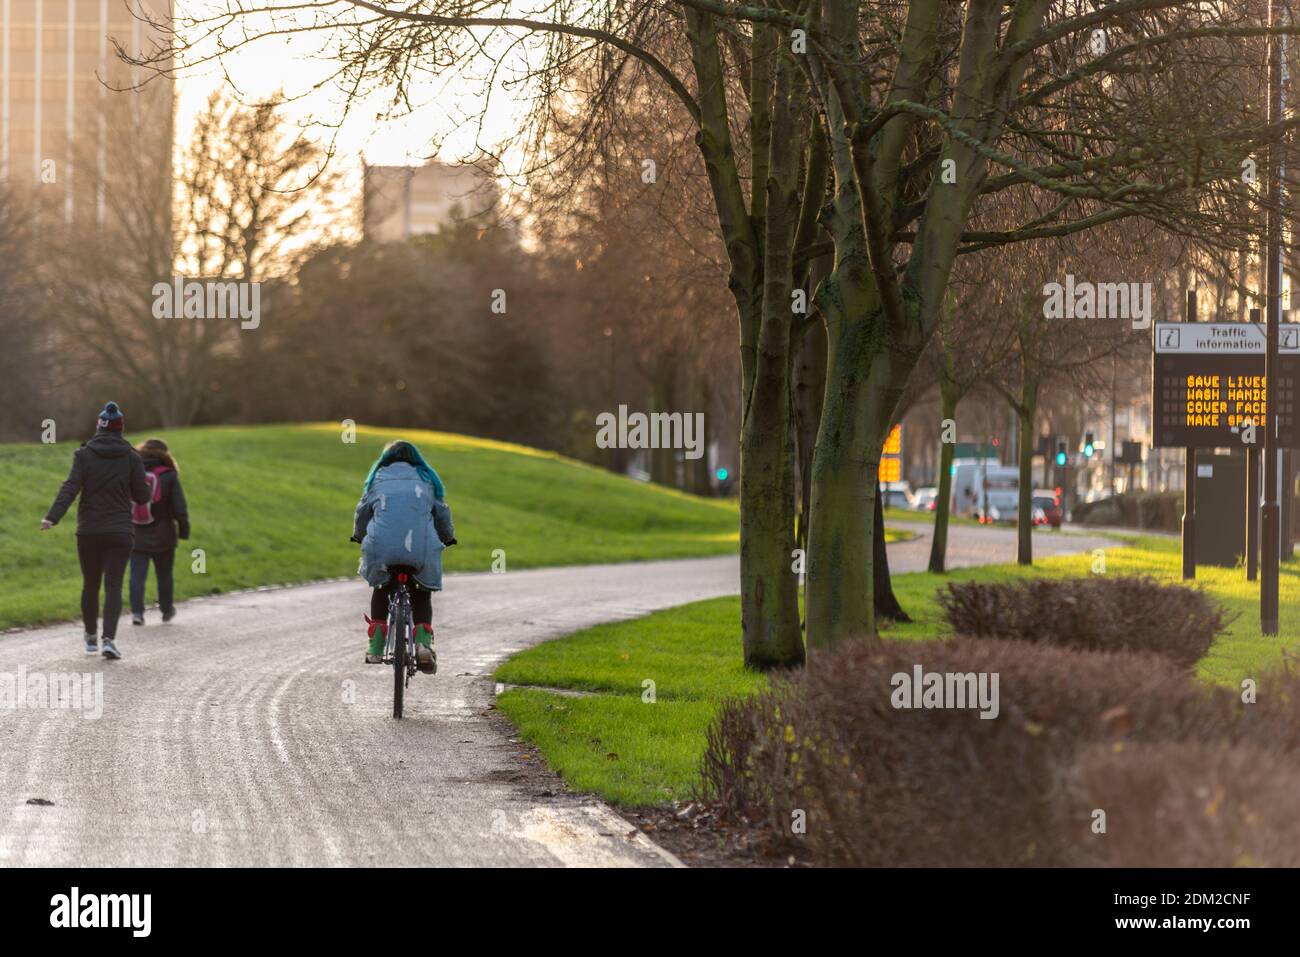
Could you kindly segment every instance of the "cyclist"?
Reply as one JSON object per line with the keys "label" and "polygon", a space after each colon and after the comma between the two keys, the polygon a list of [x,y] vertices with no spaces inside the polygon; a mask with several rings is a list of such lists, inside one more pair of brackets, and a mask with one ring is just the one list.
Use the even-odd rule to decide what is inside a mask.
{"label": "cyclist", "polygon": [[404,440],[389,443],[369,470],[355,514],[352,540],[361,543],[361,559],[358,572],[372,588],[370,614],[365,616],[369,642],[365,658],[366,663],[381,663],[387,636],[388,599],[394,583],[389,566],[406,566],[413,569],[410,597],[415,628],[417,669],[427,674],[436,673],[431,595],[442,588],[441,554],[445,548],[456,543],[450,508],[446,505],[444,484],[414,445]]}

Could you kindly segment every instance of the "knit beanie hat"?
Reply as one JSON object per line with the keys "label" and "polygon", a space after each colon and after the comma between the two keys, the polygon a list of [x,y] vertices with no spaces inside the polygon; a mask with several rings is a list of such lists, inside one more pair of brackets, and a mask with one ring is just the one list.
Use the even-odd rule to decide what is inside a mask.
{"label": "knit beanie hat", "polygon": [[97,422],[97,428],[115,432],[122,432],[124,427],[124,416],[116,402],[109,401],[98,415]]}

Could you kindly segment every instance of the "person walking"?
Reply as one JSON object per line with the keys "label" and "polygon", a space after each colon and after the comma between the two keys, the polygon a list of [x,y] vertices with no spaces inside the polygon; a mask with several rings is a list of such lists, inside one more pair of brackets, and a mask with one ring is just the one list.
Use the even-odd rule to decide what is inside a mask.
{"label": "person walking", "polygon": [[143,460],[123,436],[124,416],[116,402],[108,402],[97,416],[95,435],[74,452],[71,469],[40,526],[43,531],[55,527],[79,495],[77,518],[77,551],[83,578],[81,602],[86,654],[99,654],[102,645],[97,635],[100,588],[104,590],[102,653],[105,659],[114,660],[122,658],[116,646],[116,630],[121,611],[123,579],[134,541],[133,504],[146,504],[150,499]]}
{"label": "person walking", "polygon": [[179,477],[179,469],[166,443],[159,438],[150,438],[136,447],[143,461],[150,492],[150,501],[134,508],[135,539],[130,561],[129,593],[133,625],[145,625],[145,591],[151,562],[155,568],[159,606],[164,624],[175,618],[173,563],[178,541],[188,539],[190,532],[187,504]]}

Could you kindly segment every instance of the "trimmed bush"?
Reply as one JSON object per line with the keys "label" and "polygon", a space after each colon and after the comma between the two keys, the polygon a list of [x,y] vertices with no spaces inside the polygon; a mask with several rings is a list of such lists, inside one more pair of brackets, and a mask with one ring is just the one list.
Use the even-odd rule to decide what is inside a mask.
{"label": "trimmed bush", "polygon": [[1072,521],[1089,526],[1115,525],[1132,528],[1176,532],[1180,530],[1183,507],[1183,497],[1181,492],[1139,492],[1121,494],[1089,503],[1080,503],[1074,506],[1071,516]]}
{"label": "trimmed bush", "polygon": [[1196,664],[1230,621],[1221,607],[1203,592],[1145,577],[1095,577],[1054,580],[1038,579],[1015,583],[951,583],[937,595],[949,625],[955,633],[1065,646],[1092,651],[1133,651],[1160,654],[1189,669]]}
{"label": "trimmed bush", "polygon": [[[1290,860],[1292,829],[1278,817],[1294,775],[1300,775],[1300,677],[1273,674],[1260,681],[1258,703],[1244,704],[1236,690],[1202,685],[1161,655],[1100,653],[985,639],[959,638],[948,641],[859,643],[812,658],[809,668],[753,698],[725,703],[709,732],[702,769],[708,795],[735,817],[758,824],[780,851],[799,852],[819,864],[871,866],[969,866],[1141,864],[1173,863],[1212,866],[1248,858],[1272,863]],[[895,709],[896,674],[910,679],[917,664],[925,672],[998,674],[997,718],[981,719],[977,709]],[[1143,829],[1181,843],[1159,852],[1156,837],[1125,853],[1112,847]],[[1107,809],[1112,843],[1099,843],[1089,830],[1091,808]],[[1198,820],[1192,798],[1200,787],[1227,818]],[[1201,774],[1197,748],[1214,757]],[[1263,781],[1275,772],[1283,783],[1264,787]],[[1258,837],[1243,830],[1257,826],[1269,833]],[[1145,765],[1142,755],[1170,756]],[[1224,785],[1224,800],[1214,803],[1218,785]],[[1151,831],[1157,813],[1164,831]],[[1222,784],[1236,774],[1242,786]]]}
{"label": "trimmed bush", "polygon": [[[1241,706],[1232,692],[1195,685],[1183,670],[1160,656],[1129,653],[1092,653],[1006,641],[960,638],[948,641],[859,643],[813,658],[806,671],[753,698],[725,703],[708,736],[703,768],[705,785],[730,813],[765,825],[775,840],[797,847],[820,864],[871,866],[991,866],[1067,864],[1080,858],[1079,823],[1063,793],[1078,753],[1094,742],[1230,741],[1240,732]],[[925,672],[998,674],[998,717],[984,720],[972,709],[907,710],[894,708],[895,674],[911,678],[917,665]]]}
{"label": "trimmed bush", "polygon": [[[1246,746],[1232,748],[1191,743],[1163,743],[1116,748],[1110,746],[1088,748],[1082,755],[1068,788],[1077,824],[1079,863],[1124,867],[1160,866],[1171,867],[1300,866],[1300,820],[1294,813],[1295,794],[1300,793],[1300,768],[1261,748]],[[1105,833],[1094,833],[1091,823],[1096,808],[1105,811]]]}

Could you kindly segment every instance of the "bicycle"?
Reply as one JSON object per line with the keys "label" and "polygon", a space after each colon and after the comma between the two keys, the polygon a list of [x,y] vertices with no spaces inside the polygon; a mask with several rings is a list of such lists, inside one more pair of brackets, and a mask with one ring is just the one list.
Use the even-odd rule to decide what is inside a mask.
{"label": "bicycle", "polygon": [[[414,577],[416,569],[410,566],[392,565],[386,567],[395,582],[389,594],[389,607],[385,648],[381,659],[383,664],[392,664],[394,671],[394,698],[393,717],[400,720],[403,716],[404,691],[418,669],[418,662],[415,638],[415,630],[408,583]],[[444,545],[449,548],[458,542],[453,538]],[[361,545],[360,540],[352,536],[351,541]]]}
{"label": "bicycle", "polygon": [[387,623],[387,636],[383,658],[385,664],[392,664],[394,671],[394,686],[393,717],[400,720],[403,716],[404,690],[417,669],[413,617],[407,583],[414,571],[409,566],[392,566],[388,569],[395,582],[389,596],[389,609]]}

